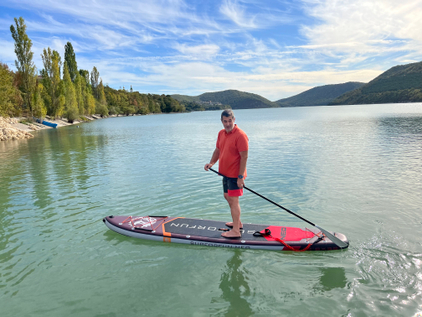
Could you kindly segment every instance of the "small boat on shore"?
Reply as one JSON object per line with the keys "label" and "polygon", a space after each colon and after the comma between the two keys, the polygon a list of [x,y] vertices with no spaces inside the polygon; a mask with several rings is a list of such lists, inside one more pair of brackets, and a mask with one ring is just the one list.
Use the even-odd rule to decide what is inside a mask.
{"label": "small boat on shore", "polygon": [[36,119],[36,122],[40,123],[47,126],[54,128],[57,128],[57,123],[53,123],[43,120],[41,121],[40,119]]}

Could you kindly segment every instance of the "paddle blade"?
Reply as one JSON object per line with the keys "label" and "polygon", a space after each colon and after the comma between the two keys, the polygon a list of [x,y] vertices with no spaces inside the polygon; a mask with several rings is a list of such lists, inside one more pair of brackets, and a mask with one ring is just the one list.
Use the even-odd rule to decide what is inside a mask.
{"label": "paddle blade", "polygon": [[317,225],[314,226],[316,227],[322,231],[330,240],[340,248],[343,249],[348,247],[349,245],[350,244],[346,243],[333,235],[333,234],[322,228]]}

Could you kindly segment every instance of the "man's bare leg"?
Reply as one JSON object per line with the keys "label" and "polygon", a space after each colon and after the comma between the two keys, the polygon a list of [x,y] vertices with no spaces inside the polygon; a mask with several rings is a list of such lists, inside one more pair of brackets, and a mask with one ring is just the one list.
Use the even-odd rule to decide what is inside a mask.
{"label": "man's bare leg", "polygon": [[241,211],[239,201],[239,197],[232,197],[225,193],[224,196],[228,203],[230,207],[231,214],[233,222],[233,228],[229,231],[222,234],[223,237],[241,237],[240,229],[241,225],[240,217]]}

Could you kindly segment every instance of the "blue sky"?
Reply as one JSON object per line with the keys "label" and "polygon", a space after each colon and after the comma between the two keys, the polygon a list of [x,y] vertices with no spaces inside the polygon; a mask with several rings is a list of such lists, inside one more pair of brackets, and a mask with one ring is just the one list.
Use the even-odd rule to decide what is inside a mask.
{"label": "blue sky", "polygon": [[58,51],[63,59],[65,44],[70,41],[74,47],[78,68],[90,70],[96,66],[104,83],[114,88],[129,87],[142,93],[198,95],[202,93],[234,89],[258,94],[272,101],[292,96],[316,86],[354,81],[368,82],[392,66],[422,61],[422,0],[244,0],[168,0],[110,1],[76,0],[72,1],[56,0],[3,0],[0,4],[0,61],[14,69],[15,52],[10,30],[14,17],[24,17],[27,27],[27,32],[33,43],[34,61],[39,71],[43,68],[41,57],[42,49],[49,47]]}

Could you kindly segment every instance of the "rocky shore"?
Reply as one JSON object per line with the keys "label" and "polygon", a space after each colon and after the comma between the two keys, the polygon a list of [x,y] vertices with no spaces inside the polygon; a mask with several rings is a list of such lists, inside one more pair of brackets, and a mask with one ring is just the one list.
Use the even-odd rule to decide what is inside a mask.
{"label": "rocky shore", "polygon": [[18,125],[21,125],[16,118],[6,118],[0,117],[0,141],[14,140],[23,139],[33,138],[35,136],[31,133],[27,131],[30,129],[29,126],[24,130],[19,128]]}
{"label": "rocky shore", "polygon": [[[0,142],[3,141],[26,139],[33,138],[34,136],[33,132],[42,129],[51,129],[51,127],[46,126],[42,124],[34,122],[30,122],[24,118],[6,118],[0,117]],[[58,119],[56,120],[48,120],[48,122],[57,123],[57,127],[61,127],[71,125],[70,123],[63,119]],[[101,118],[93,115],[84,117],[89,121]],[[83,121],[74,121],[72,124],[77,124]]]}

